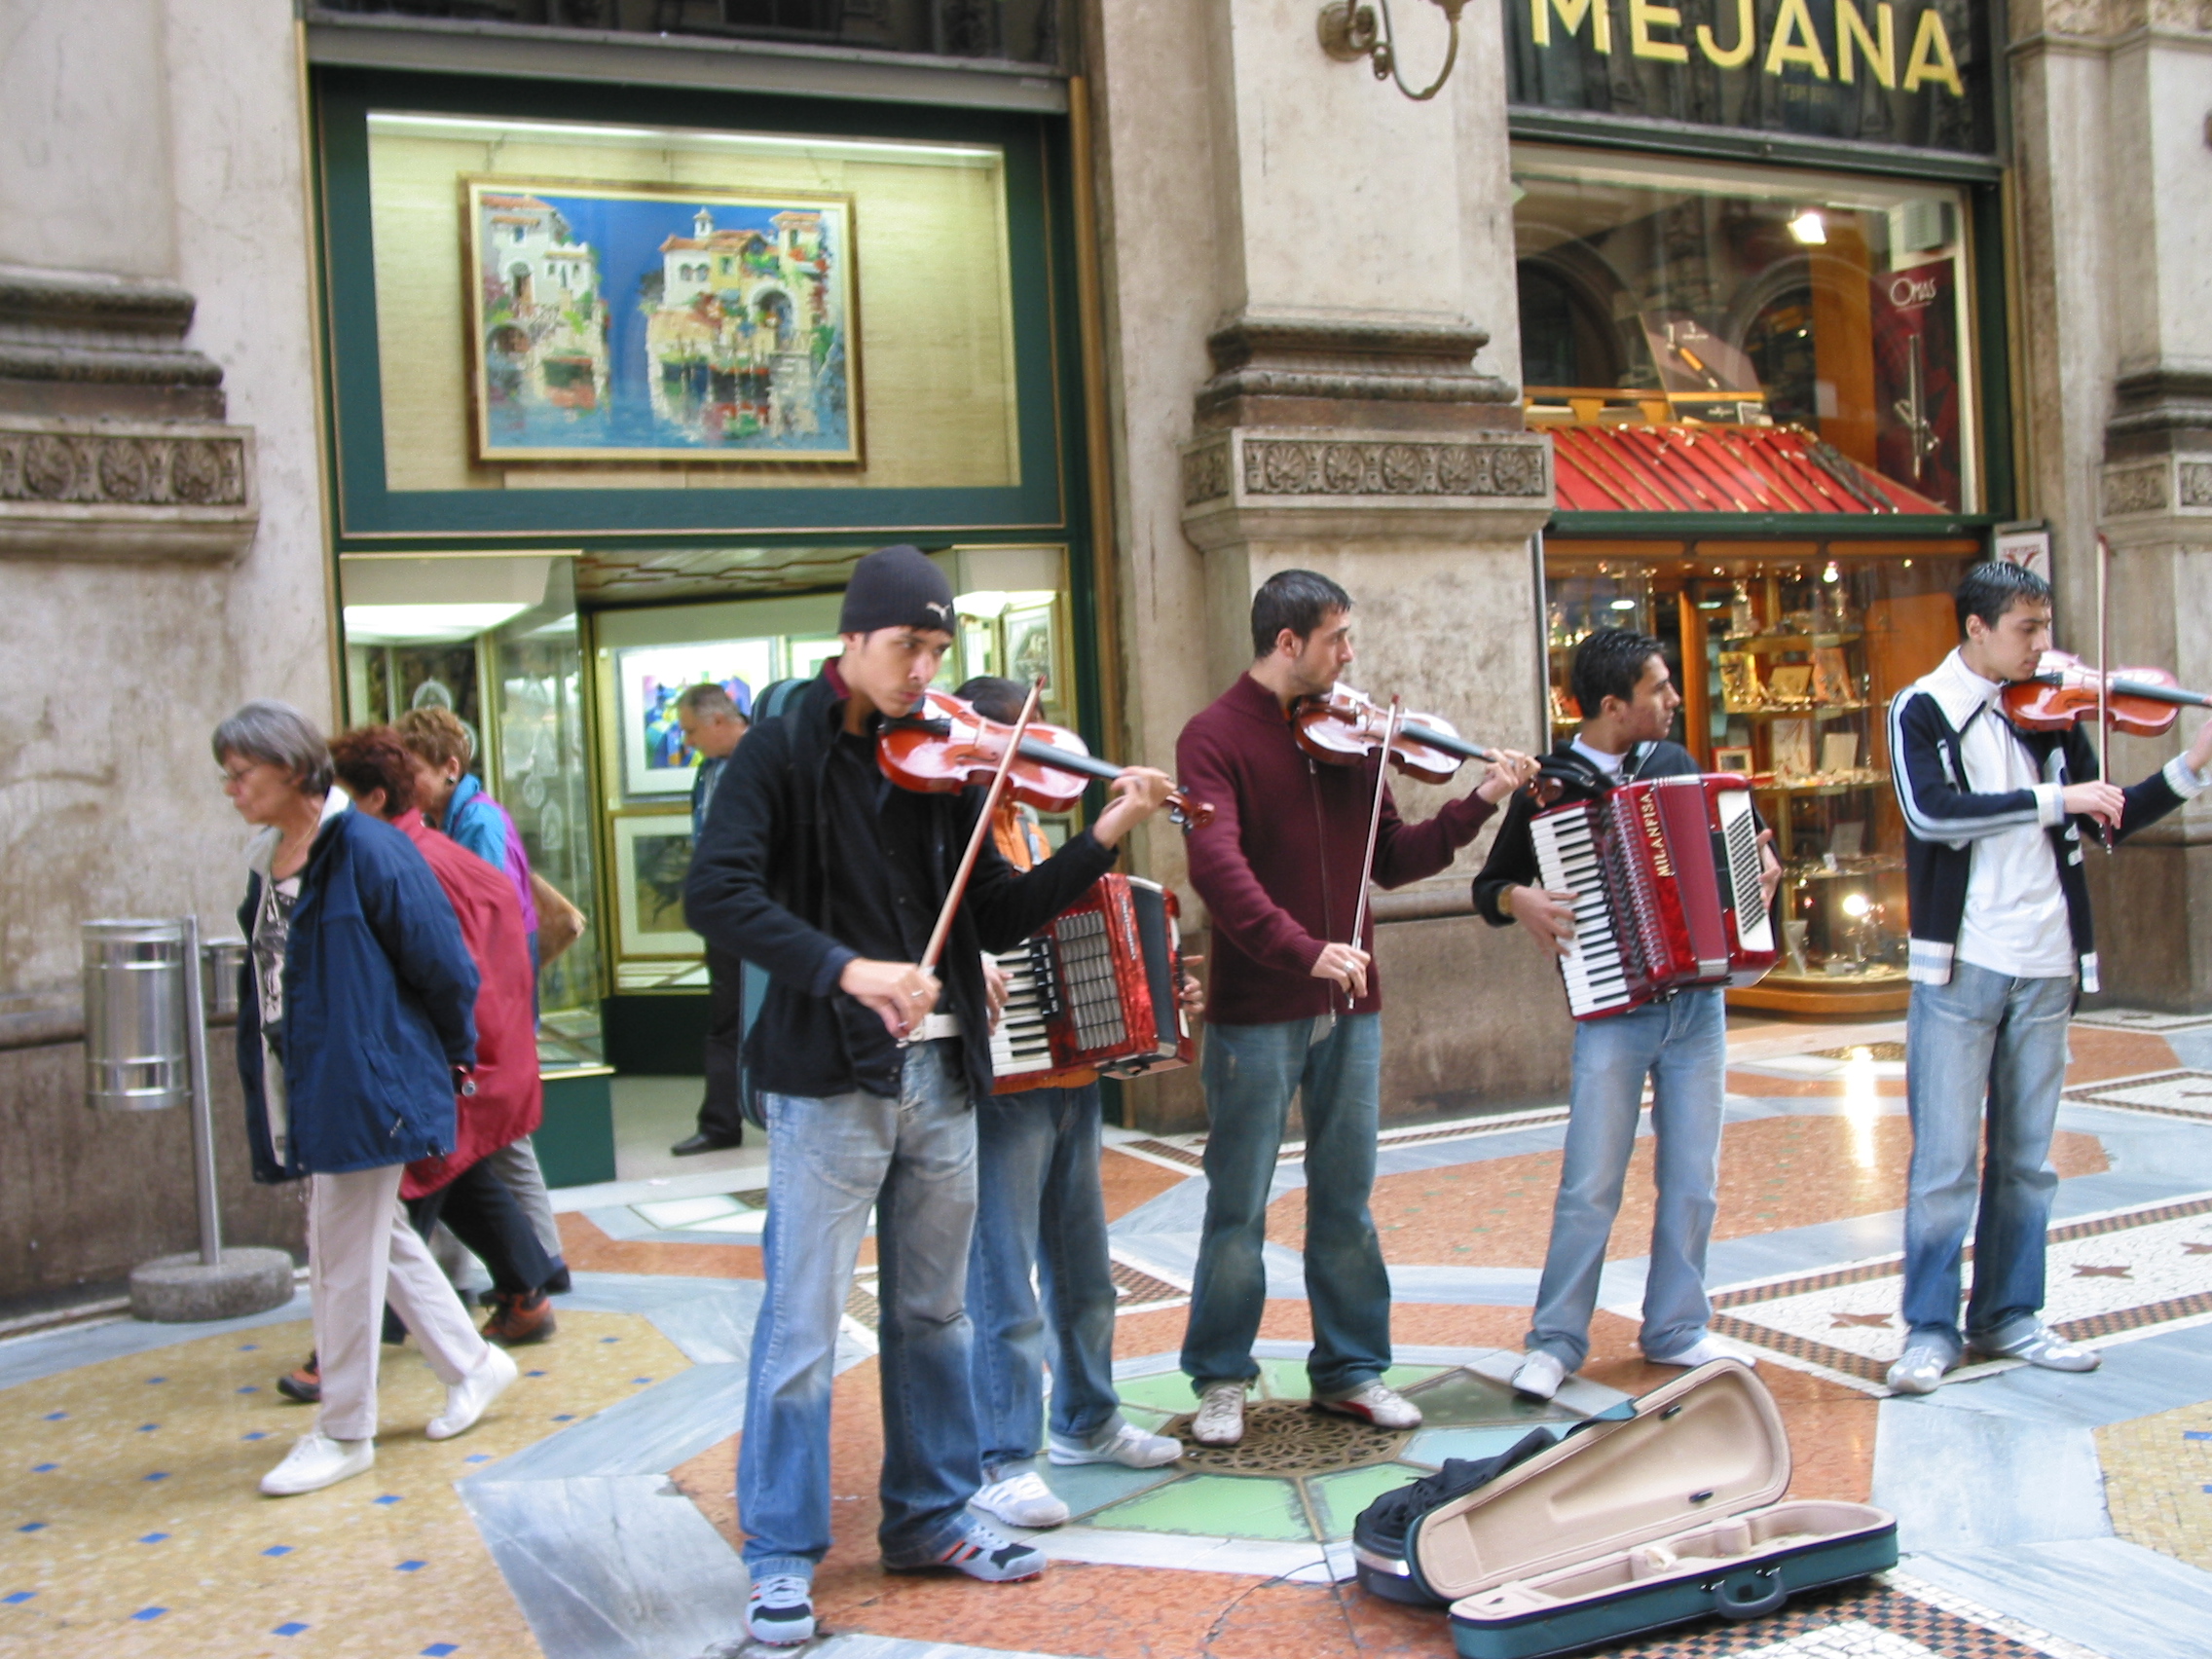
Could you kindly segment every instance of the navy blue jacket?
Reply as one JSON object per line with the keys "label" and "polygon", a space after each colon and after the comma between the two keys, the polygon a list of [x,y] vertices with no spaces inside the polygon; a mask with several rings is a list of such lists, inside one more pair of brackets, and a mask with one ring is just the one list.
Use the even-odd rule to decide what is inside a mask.
{"label": "navy blue jacket", "polygon": [[[453,1066],[474,1064],[477,975],[451,905],[422,856],[401,831],[356,809],[327,819],[313,845],[292,917],[283,976],[285,1016],[279,1038],[290,1122],[289,1157],[280,1163],[274,1153],[263,1088],[263,1044],[251,962],[241,971],[238,1053],[256,1180],[270,1182],[391,1165],[453,1150],[457,1139]],[[262,896],[262,877],[254,874],[238,919],[249,940]]]}

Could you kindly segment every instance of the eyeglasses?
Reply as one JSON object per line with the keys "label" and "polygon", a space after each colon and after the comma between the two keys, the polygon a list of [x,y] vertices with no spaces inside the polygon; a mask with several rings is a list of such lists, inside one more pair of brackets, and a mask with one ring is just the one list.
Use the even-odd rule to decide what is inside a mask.
{"label": "eyeglasses", "polygon": [[241,766],[223,766],[219,772],[220,785],[226,791],[242,785],[243,781],[261,766],[264,762],[253,761]]}

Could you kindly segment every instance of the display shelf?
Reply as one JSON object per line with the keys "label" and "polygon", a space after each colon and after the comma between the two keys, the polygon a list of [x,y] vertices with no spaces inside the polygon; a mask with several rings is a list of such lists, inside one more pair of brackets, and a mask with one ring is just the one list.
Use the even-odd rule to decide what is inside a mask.
{"label": "display shelf", "polygon": [[1754,782],[1751,786],[1753,793],[1793,796],[1826,796],[1884,787],[1891,782],[1890,773],[1882,771],[1846,781],[1828,781],[1816,779],[1790,783],[1771,782],[1762,784]]}
{"label": "display shelf", "polygon": [[1769,705],[1751,708],[1724,708],[1722,712],[1727,719],[1763,719],[1797,718],[1809,718],[1820,719],[1842,717],[1866,711],[1871,706],[1862,700],[1853,702],[1792,705]]}
{"label": "display shelf", "polygon": [[1757,635],[1716,639],[1719,648],[1762,654],[1780,651],[1802,651],[1839,646],[1860,642],[1863,637],[1863,629],[1848,628],[1840,631],[1791,635]]}

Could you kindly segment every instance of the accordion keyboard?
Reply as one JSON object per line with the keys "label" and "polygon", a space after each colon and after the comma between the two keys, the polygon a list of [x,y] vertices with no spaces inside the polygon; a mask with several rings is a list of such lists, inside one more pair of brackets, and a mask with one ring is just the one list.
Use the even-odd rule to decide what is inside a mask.
{"label": "accordion keyboard", "polygon": [[1530,825],[1541,879],[1546,889],[1574,893],[1575,939],[1560,965],[1568,995],[1570,1013],[1576,1017],[1627,1005],[1631,999],[1627,981],[1624,945],[1611,911],[1594,830],[1594,813],[1562,812],[1537,818]]}
{"label": "accordion keyboard", "polygon": [[1007,1000],[990,1043],[994,1075],[1004,1077],[1053,1069],[1054,1064],[1049,1041],[1048,1020],[1058,1011],[1049,945],[1044,940],[1033,940],[994,958],[1007,978]]}

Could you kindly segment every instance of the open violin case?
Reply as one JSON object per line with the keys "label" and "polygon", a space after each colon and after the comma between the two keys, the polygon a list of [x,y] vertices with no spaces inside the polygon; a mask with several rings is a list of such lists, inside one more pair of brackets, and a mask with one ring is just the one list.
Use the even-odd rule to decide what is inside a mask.
{"label": "open violin case", "polygon": [[1416,1519],[1406,1530],[1402,1561],[1361,1551],[1362,1584],[1393,1600],[1448,1604],[1456,1649],[1465,1659],[1542,1659],[1715,1614],[1745,1620],[1776,1610],[1790,1595],[1896,1567],[1898,1556],[1895,1517],[1870,1505],[1831,1500],[1782,1500],[1792,1470],[1786,1431],[1772,1398],[1750,1367],[1727,1358],[1702,1366],[1631,1403],[1581,1424],[1558,1443]]}

